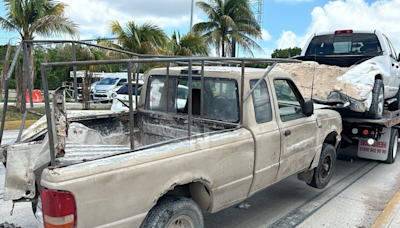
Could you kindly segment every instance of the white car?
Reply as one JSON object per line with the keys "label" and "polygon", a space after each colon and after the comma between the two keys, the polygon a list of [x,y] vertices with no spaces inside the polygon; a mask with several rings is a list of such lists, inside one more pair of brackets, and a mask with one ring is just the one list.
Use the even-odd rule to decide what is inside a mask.
{"label": "white car", "polygon": [[[129,104],[128,85],[126,84],[119,88],[119,90],[112,94],[112,103],[111,110],[114,111],[129,111]],[[134,82],[132,86],[133,100],[133,109],[137,108],[136,107],[135,95],[136,91],[136,86]],[[138,99],[140,98],[141,90],[142,84],[143,86],[143,81],[139,81],[138,91]]]}

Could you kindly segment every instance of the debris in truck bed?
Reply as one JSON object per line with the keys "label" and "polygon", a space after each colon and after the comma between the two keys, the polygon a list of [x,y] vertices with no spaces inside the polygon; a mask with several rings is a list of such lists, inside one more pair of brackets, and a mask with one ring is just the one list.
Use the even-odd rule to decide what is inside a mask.
{"label": "debris in truck bed", "polygon": [[311,97],[311,89],[313,81],[313,75],[314,77],[314,82],[313,97],[322,99],[326,99],[331,91],[338,91],[343,93],[353,98],[360,100],[365,99],[365,97],[361,97],[359,89],[353,84],[340,81],[337,78],[343,75],[354,67],[342,67],[325,65],[316,63],[316,62],[307,61],[300,63],[292,63],[278,64],[274,69],[286,72],[290,74],[293,78],[299,87],[301,93],[305,96]]}

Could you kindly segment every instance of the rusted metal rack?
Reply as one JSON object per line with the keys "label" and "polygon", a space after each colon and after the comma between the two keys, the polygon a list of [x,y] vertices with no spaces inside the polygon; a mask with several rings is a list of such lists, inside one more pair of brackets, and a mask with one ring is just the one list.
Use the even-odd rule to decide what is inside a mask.
{"label": "rusted metal rack", "polygon": [[[129,110],[130,140],[130,147],[131,151],[135,151],[134,138],[134,114],[133,105],[132,74],[133,64],[137,64],[137,71],[136,84],[138,84],[138,77],[141,64],[152,63],[166,63],[166,87],[168,87],[169,69],[171,63],[188,66],[188,111],[187,115],[188,121],[187,137],[192,137],[192,132],[191,125],[193,117],[192,112],[192,69],[194,65],[201,67],[201,96],[203,96],[204,82],[204,66],[215,65],[227,65],[241,67],[240,86],[240,122],[235,126],[240,127],[243,123],[243,104],[253,92],[256,88],[274,67],[278,63],[292,63],[301,61],[290,59],[245,58],[208,57],[197,57],[165,56],[141,55],[112,48],[76,41],[46,41],[22,41],[17,51],[16,56],[24,45],[25,58],[28,58],[26,51],[27,50],[26,43],[47,43],[51,42],[58,43],[72,43],[73,50],[75,43],[87,45],[125,53],[133,55],[134,59],[101,60],[93,61],[75,61],[75,52],[73,51],[73,60],[68,62],[59,62],[41,63],[41,70],[45,104],[49,142],[51,162],[51,166],[55,166],[55,149],[50,104],[49,91],[47,77],[47,69],[55,67],[73,67],[75,72],[77,66],[120,64],[126,64],[127,68],[128,82]],[[248,94],[243,93],[245,69],[246,64],[258,64],[260,63],[267,63],[271,64],[266,70],[264,74],[258,81]],[[7,75],[6,84],[6,93],[3,112],[3,118],[0,133],[0,144],[3,135],[4,127],[4,121],[8,96],[8,82],[15,64],[17,56],[14,60]],[[200,111],[200,118],[203,118],[203,99],[201,99]],[[138,101],[137,93],[135,93],[135,100]],[[168,101],[168,91],[166,94],[166,101]],[[74,82],[76,89],[76,76]],[[21,134],[23,126],[21,126]],[[169,112],[167,107],[166,112]],[[31,100],[31,107],[33,106]]]}

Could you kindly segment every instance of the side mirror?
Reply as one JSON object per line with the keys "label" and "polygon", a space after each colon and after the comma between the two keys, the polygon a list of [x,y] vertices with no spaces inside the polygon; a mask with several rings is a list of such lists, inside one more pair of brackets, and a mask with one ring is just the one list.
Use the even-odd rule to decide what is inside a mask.
{"label": "side mirror", "polygon": [[311,116],[312,115],[314,110],[313,101],[311,100],[307,101],[305,101],[302,103],[302,107],[303,113],[304,114],[308,116]]}

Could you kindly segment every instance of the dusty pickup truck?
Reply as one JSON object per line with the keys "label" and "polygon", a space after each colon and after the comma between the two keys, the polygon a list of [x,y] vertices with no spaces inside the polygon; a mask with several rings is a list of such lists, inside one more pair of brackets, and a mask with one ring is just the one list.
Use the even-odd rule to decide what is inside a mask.
{"label": "dusty pickup truck", "polygon": [[[240,202],[271,185],[293,174],[298,174],[299,179],[316,188],[324,188],[330,180],[336,163],[336,148],[341,138],[341,117],[336,111],[314,107],[312,101],[305,101],[290,76],[284,72],[272,71],[268,74],[265,69],[230,67],[206,67],[202,72],[200,67],[177,67],[153,69],[147,73],[138,105],[135,111],[134,150],[129,147],[129,135],[126,118],[119,119],[119,123],[103,127],[100,122],[94,127],[78,121],[72,123],[63,118],[65,111],[56,109],[63,106],[62,96],[53,98],[53,131],[56,147],[63,146],[56,157],[56,164],[49,166],[49,135],[41,142],[31,142],[7,147],[6,184],[4,199],[18,201],[37,200],[35,209],[38,220],[43,222],[45,227],[204,227],[203,213],[213,213]],[[178,88],[184,86],[189,88],[185,105],[178,106]],[[13,166],[17,161],[31,163],[26,170]],[[13,170],[24,175],[11,175]],[[115,137],[117,131],[121,131],[120,137]],[[30,189],[20,189],[28,185]]]}

